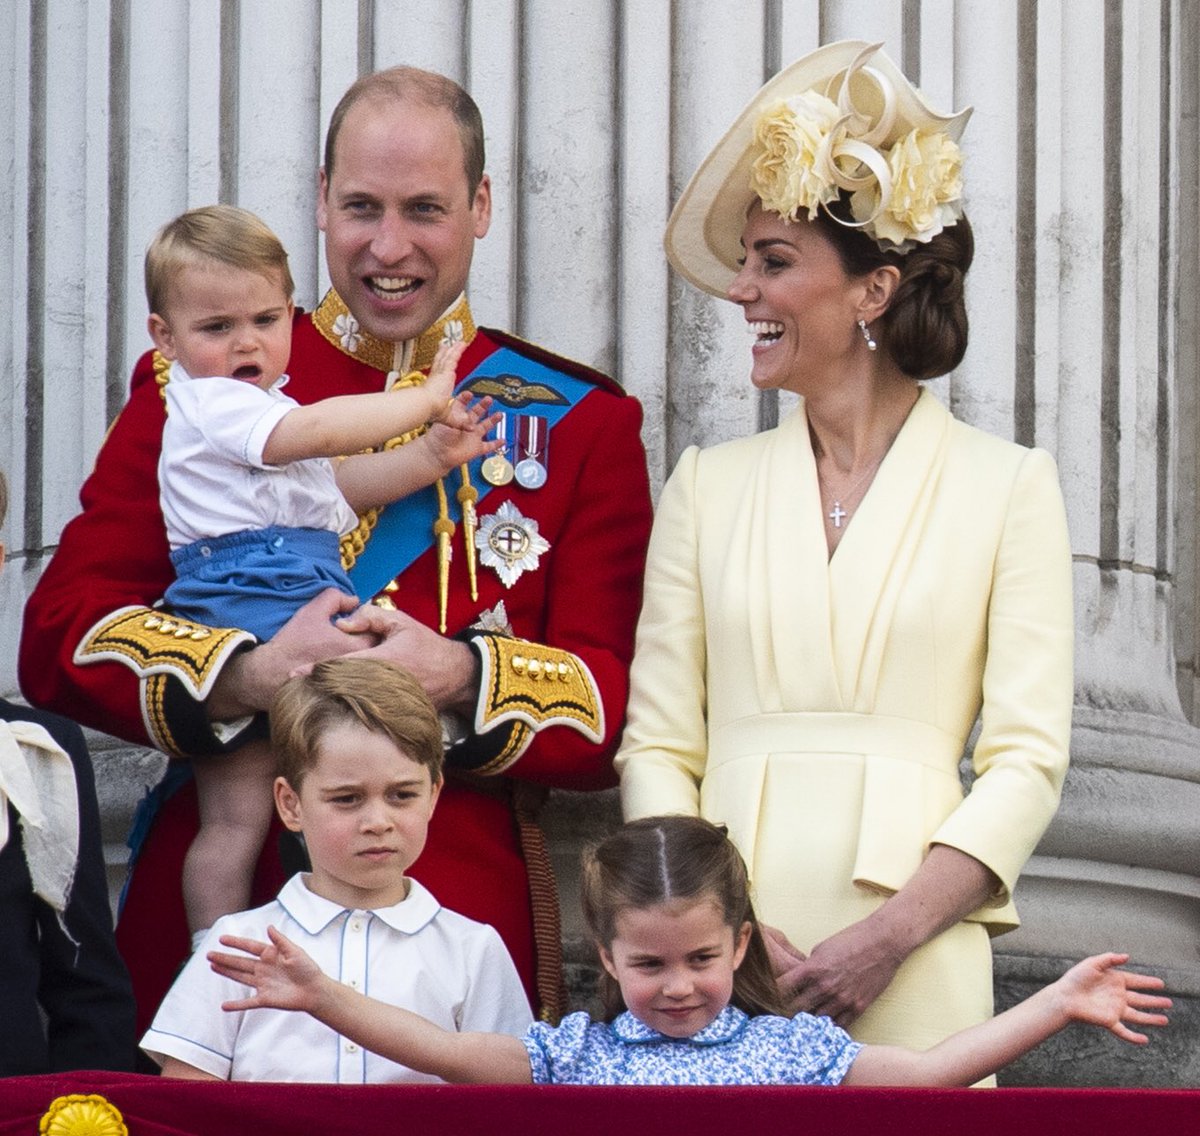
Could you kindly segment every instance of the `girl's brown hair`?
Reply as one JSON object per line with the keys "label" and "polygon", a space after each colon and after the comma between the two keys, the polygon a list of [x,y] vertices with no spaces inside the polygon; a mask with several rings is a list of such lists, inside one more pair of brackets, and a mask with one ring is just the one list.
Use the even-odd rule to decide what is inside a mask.
{"label": "girl's brown hair", "polygon": [[[616,917],[625,909],[644,909],[675,900],[714,901],[735,937],[744,923],[750,923],[751,933],[746,955],[734,976],[732,1004],[750,1015],[785,1013],[769,963],[766,946],[752,906],[747,870],[741,856],[722,828],[696,817],[670,815],[632,821],[583,853],[581,901],[585,920],[596,942],[607,950],[613,945]],[[611,1021],[626,1008],[616,981],[604,971],[600,980],[606,1020]]]}

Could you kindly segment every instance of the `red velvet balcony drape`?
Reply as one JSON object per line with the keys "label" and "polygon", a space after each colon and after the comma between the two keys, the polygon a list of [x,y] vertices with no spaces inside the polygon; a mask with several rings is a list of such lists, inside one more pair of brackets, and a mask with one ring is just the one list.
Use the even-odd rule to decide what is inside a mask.
{"label": "red velvet balcony drape", "polygon": [[[1049,1089],[947,1090],[820,1088],[618,1088],[458,1086],[357,1086],[171,1082],[147,1076],[86,1072],[0,1080],[0,1136],[34,1136],[52,1101],[69,1094],[99,1094],[118,1109],[131,1136],[292,1136],[302,1132],[330,1136],[399,1133],[409,1136],[486,1133],[490,1136],[606,1136],[648,1133],[727,1136],[741,1131],[826,1133],[843,1136],[915,1133],[925,1136],[1008,1136],[1045,1133],[1055,1136],[1101,1136],[1108,1133],[1156,1132],[1177,1136],[1200,1131],[1200,1091]],[[93,1132],[69,1131],[63,1136],[94,1136]]]}

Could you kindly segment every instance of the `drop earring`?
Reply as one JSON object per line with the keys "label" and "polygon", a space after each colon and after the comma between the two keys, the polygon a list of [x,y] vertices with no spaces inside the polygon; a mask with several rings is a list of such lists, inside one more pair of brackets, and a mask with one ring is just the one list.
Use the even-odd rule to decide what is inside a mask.
{"label": "drop earring", "polygon": [[868,349],[873,352],[877,350],[877,343],[873,338],[866,322],[864,318],[859,318],[858,322],[858,326],[862,334]]}

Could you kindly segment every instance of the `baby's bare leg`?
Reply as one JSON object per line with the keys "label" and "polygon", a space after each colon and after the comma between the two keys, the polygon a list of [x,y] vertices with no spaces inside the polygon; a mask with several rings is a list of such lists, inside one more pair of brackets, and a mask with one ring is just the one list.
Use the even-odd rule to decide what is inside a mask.
{"label": "baby's bare leg", "polygon": [[274,761],[268,742],[264,741],[250,743],[229,755],[198,760],[193,763],[201,826],[186,855],[183,872],[183,891],[190,931],[206,930],[220,916],[249,907],[254,870],[266,836],[274,808],[272,790]]}

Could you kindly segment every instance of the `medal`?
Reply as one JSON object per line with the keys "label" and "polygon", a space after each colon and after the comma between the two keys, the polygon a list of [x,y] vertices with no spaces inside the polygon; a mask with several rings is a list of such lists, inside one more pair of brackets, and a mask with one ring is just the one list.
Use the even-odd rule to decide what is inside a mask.
{"label": "medal", "polygon": [[511,501],[505,501],[496,513],[482,518],[475,539],[481,563],[496,570],[504,586],[510,588],[525,571],[538,569],[540,556],[551,548],[549,542],[539,534],[537,521],[524,517]]}
{"label": "medal", "polygon": [[515,468],[514,473],[517,483],[527,490],[534,490],[541,488],[546,483],[547,475],[546,468],[533,458],[528,458],[521,461]]}
{"label": "medal", "polygon": [[487,458],[482,462],[481,469],[482,476],[491,485],[498,487],[508,484],[514,478],[514,468],[507,458],[503,453],[497,453]]}
{"label": "medal", "polygon": [[515,475],[516,482],[525,489],[534,490],[541,488],[547,481],[547,454],[548,432],[545,418],[535,415],[523,415],[518,417]]}
{"label": "medal", "polygon": [[502,415],[495,428],[495,438],[505,443],[504,448],[484,459],[481,465],[481,474],[488,483],[496,487],[507,485],[514,478],[514,468],[507,455],[509,447],[507,436],[508,415]]}

